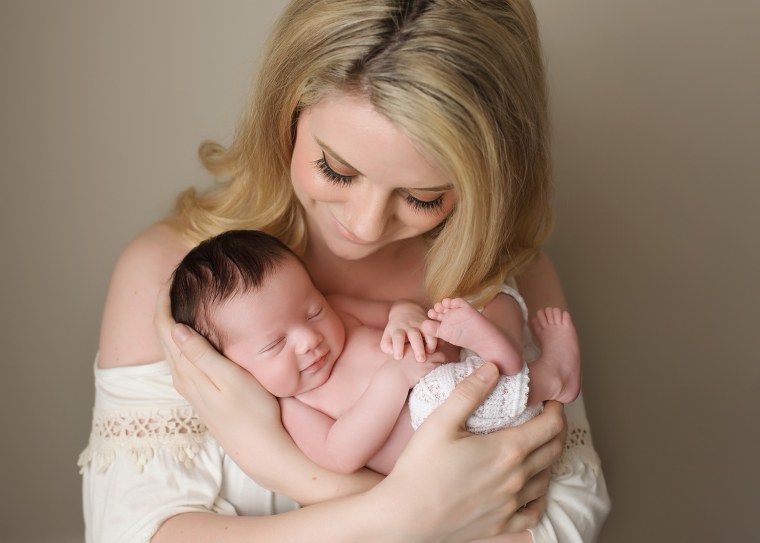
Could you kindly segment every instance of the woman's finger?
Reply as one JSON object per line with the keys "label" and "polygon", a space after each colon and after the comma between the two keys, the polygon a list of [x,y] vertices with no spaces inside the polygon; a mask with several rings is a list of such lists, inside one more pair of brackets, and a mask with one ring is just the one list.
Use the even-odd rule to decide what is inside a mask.
{"label": "woman's finger", "polygon": [[172,343],[176,346],[177,352],[172,369],[176,387],[181,382],[183,395],[189,392],[190,387],[196,390],[211,386],[215,390],[220,390],[219,379],[213,379],[199,364],[203,357],[203,343],[207,343],[205,339],[191,328],[183,324],[175,324],[171,330]]}
{"label": "woman's finger", "polygon": [[528,502],[525,506],[514,513],[507,522],[505,528],[505,533],[516,533],[535,528],[546,510],[547,504],[546,496],[545,495]]}
{"label": "woman's finger", "polygon": [[227,389],[243,380],[247,380],[258,383],[248,372],[219,353],[206,339],[191,328],[182,324],[176,324],[172,331],[173,338],[180,350],[182,355],[196,370],[193,374],[195,379],[200,379],[202,375],[213,384],[216,389],[221,390]]}
{"label": "woman's finger", "polygon": [[167,361],[173,368],[177,357],[179,356],[180,352],[172,338],[172,328],[176,323],[172,317],[170,308],[169,285],[167,282],[160,290],[156,301],[156,305],[154,315],[154,326]]}
{"label": "woman's finger", "polygon": [[488,440],[493,441],[492,446],[499,447],[507,454],[523,456],[526,476],[530,478],[549,467],[558,459],[561,454],[563,443],[561,438],[566,424],[562,405],[557,402],[547,402],[542,413],[529,421],[517,427],[483,436]]}
{"label": "woman's finger", "polygon": [[[457,430],[465,431],[465,424],[467,419],[487,397],[496,385],[499,373],[497,367],[490,362],[486,362],[456,386],[451,394],[428,418],[425,422],[437,420],[448,421],[446,426],[451,427],[451,421],[455,421]],[[424,422],[417,431],[424,431],[425,424]]]}
{"label": "woman's finger", "polygon": [[[529,443],[526,450],[530,451],[525,460],[526,473],[531,477],[550,468],[560,457],[564,448],[566,424],[563,405],[558,402],[547,402],[544,408],[544,412],[524,425],[530,431],[526,433],[545,431],[543,435],[547,438],[543,443],[539,440],[535,440],[533,435],[528,435]],[[539,424],[527,426],[535,421]],[[537,441],[538,445],[534,446]]]}
{"label": "woman's finger", "polygon": [[548,490],[551,479],[550,469],[546,469],[529,479],[520,491],[516,496],[520,506],[519,511],[525,508],[540,498],[545,497]]}

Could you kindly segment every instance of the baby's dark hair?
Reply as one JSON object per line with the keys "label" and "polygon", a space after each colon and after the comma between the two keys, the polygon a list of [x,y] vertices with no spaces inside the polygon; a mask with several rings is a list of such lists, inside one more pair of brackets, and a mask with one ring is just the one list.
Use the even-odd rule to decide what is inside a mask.
{"label": "baby's dark hair", "polygon": [[215,327],[212,318],[214,309],[235,295],[260,288],[269,276],[289,257],[298,258],[287,246],[275,237],[260,231],[250,230],[232,230],[203,241],[188,253],[174,271],[170,290],[171,312],[176,322],[188,325],[207,338],[217,350],[221,351],[224,340],[222,332]]}

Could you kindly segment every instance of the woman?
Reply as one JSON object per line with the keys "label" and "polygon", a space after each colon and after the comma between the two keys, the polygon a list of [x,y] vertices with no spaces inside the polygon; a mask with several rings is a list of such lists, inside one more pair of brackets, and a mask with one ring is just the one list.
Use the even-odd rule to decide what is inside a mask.
{"label": "woman", "polygon": [[[281,427],[277,403],[250,377],[186,327],[172,327],[161,289],[188,248],[209,236],[234,228],[262,229],[282,239],[302,256],[319,290],[385,300],[411,299],[425,306],[445,296],[465,296],[476,301],[494,322],[504,322],[504,296],[495,296],[503,282],[514,276],[531,309],[566,304],[553,268],[539,248],[551,225],[544,77],[534,14],[528,2],[394,2],[334,0],[299,0],[286,9],[272,35],[249,110],[229,151],[208,143],[200,150],[207,167],[224,181],[209,194],[184,193],[172,218],[147,230],[128,246],[115,268],[103,318],[96,381],[98,393],[91,442],[82,457],[88,539],[95,541],[323,541],[465,541],[499,535],[499,541],[593,539],[609,507],[593,448],[575,446],[547,492],[549,467],[561,456],[562,406],[547,403],[545,413],[524,426],[478,437],[464,433],[462,423],[494,384],[494,366],[487,366],[464,384],[417,432],[391,474],[384,481],[370,471],[342,477],[317,468],[301,454]],[[157,297],[161,300],[156,316],[158,334],[151,323]]]}

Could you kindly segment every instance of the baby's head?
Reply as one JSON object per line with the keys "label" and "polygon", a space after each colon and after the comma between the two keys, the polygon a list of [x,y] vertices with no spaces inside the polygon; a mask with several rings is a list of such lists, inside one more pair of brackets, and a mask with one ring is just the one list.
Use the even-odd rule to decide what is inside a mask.
{"label": "baby's head", "polygon": [[343,324],[313,283],[301,261],[287,246],[274,237],[259,231],[240,230],[227,232],[204,241],[189,252],[175,270],[170,291],[172,315],[176,321],[190,326],[206,337],[218,350],[253,374],[267,390],[279,397],[293,396],[321,385],[329,376],[335,361],[342,351],[346,335]]}

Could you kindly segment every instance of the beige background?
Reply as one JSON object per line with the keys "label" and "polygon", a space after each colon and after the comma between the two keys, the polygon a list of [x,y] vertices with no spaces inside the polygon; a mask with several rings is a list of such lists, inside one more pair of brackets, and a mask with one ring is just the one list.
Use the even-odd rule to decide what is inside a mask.
{"label": "beige background", "polygon": [[[760,296],[759,218],[760,68],[759,3],[753,1],[661,0],[536,0],[548,61],[554,121],[558,227],[550,245],[582,333],[585,393],[596,444],[602,458],[615,509],[600,539],[605,542],[678,541],[747,541],[755,535],[755,512],[760,501],[758,423]],[[3,419],[0,540],[9,542],[80,541],[82,528],[77,454],[86,443],[93,392],[91,368],[97,345],[99,319],[111,266],[130,237],[166,212],[179,188],[208,183],[195,158],[196,146],[205,138],[228,140],[254,67],[256,51],[282,2],[112,1],[3,0],[0,4],[0,166],[2,173],[2,362],[0,406]]]}

